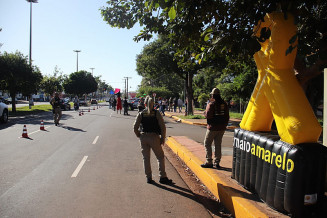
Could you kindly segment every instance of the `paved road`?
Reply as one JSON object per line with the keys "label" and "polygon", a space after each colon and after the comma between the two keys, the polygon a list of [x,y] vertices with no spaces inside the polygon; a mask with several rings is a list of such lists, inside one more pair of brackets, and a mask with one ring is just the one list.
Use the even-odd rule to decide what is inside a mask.
{"label": "paved road", "polygon": [[[106,107],[103,107],[80,116],[74,111],[63,112],[63,119],[59,127],[54,126],[51,117],[51,113],[45,113],[29,119],[13,120],[0,127],[0,217],[211,217],[190,191],[170,163],[166,160],[167,175],[172,178],[176,184],[171,186],[157,184],[151,185],[146,183],[142,163],[142,159],[137,138],[133,135],[132,126],[137,112],[131,112],[131,116],[124,116],[110,110]],[[180,129],[181,125],[169,122],[167,126],[170,132],[181,134]],[[158,182],[158,172],[155,159],[152,163],[154,178]],[[30,139],[20,138],[25,123]],[[39,131],[41,118],[45,123],[46,131]]]}

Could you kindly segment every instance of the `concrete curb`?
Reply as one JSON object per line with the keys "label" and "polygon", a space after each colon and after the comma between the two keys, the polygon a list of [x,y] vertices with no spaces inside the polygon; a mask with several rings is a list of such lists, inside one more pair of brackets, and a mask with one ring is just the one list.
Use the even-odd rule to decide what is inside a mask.
{"label": "concrete curb", "polygon": [[225,178],[215,173],[216,169],[205,169],[200,166],[203,162],[184,146],[175,140],[174,137],[168,137],[166,143],[185,163],[197,176],[203,183],[224,205],[235,217],[271,217],[263,211],[251,200],[247,199],[243,194],[233,187],[229,179]]}
{"label": "concrete curb", "polygon": [[[194,122],[189,121],[185,120],[173,115],[166,113],[166,116],[172,118],[178,122],[179,122],[192,125],[207,126],[207,124],[206,123]],[[233,130],[239,127],[235,126],[227,126],[226,129]]]}

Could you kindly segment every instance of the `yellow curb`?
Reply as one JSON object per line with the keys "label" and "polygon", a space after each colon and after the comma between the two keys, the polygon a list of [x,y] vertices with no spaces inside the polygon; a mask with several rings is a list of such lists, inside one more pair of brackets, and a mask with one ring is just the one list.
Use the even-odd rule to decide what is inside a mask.
{"label": "yellow curb", "polygon": [[205,169],[200,166],[203,162],[190,151],[185,147],[179,143],[172,137],[168,137],[166,143],[185,163],[196,175],[203,183],[224,205],[235,217],[270,217],[258,208],[248,199],[246,199],[225,181],[221,178],[215,173],[213,173],[213,169]]}

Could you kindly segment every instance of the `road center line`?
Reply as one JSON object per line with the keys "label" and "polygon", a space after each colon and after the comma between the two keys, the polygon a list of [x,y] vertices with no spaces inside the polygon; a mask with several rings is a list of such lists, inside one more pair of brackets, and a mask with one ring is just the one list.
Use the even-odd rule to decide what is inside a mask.
{"label": "road center line", "polygon": [[92,144],[96,144],[97,140],[98,140],[99,136],[96,136],[96,137],[93,142]]}
{"label": "road center line", "polygon": [[89,156],[84,156],[77,168],[75,170],[71,177],[72,178],[78,177],[77,176],[78,174],[81,169],[85,163],[88,157]]}

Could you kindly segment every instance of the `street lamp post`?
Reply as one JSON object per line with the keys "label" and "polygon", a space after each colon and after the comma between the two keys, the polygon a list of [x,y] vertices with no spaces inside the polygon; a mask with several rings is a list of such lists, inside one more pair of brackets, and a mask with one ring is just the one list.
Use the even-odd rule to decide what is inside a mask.
{"label": "street lamp post", "polygon": [[80,50],[75,50],[73,51],[77,53],[77,71],[75,72],[78,72],[78,53],[82,51]]}
{"label": "street lamp post", "polygon": [[29,63],[31,66],[32,62],[32,3],[38,3],[38,0],[25,0],[30,3],[30,38],[29,53]]}
{"label": "street lamp post", "polygon": [[96,68],[90,68],[92,71],[92,77],[93,75],[93,70]]}

